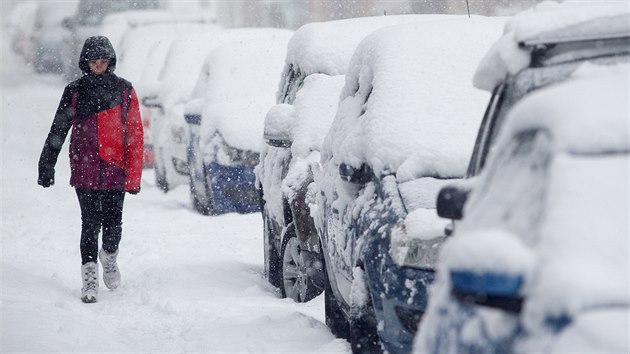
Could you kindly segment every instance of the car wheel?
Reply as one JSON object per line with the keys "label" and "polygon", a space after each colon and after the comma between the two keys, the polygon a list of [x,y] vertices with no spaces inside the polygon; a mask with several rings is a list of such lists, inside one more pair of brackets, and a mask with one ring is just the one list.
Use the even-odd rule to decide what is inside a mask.
{"label": "car wheel", "polygon": [[282,262],[282,284],[281,289],[283,297],[291,298],[297,302],[305,302],[309,301],[321,293],[321,289],[317,286],[311,276],[312,272],[309,268],[311,264],[305,256],[300,248],[300,243],[296,236],[293,228],[293,224],[290,224],[283,241],[281,256]]}
{"label": "car wheel", "polygon": [[269,282],[275,287],[280,288],[282,287],[282,270],[279,252],[275,243],[274,240],[279,237],[273,225],[274,221],[270,217],[264,206],[263,205],[262,210],[263,223],[264,227],[263,231],[264,243],[264,261],[265,273]]}
{"label": "car wheel", "polygon": [[[193,207],[196,211],[203,215],[215,215],[212,201],[212,197],[209,195],[208,190],[205,179],[205,173],[202,182],[195,181],[191,174],[190,179],[190,183],[189,183],[191,199]],[[199,183],[203,183],[203,188],[198,188]]]}
{"label": "car wheel", "polygon": [[162,161],[162,151],[160,148],[159,153],[159,154],[156,158],[156,162],[154,167],[157,187],[164,192],[168,192],[169,191],[169,187],[166,175],[166,171],[161,169],[159,163],[157,163],[157,159],[161,159],[159,160]]}

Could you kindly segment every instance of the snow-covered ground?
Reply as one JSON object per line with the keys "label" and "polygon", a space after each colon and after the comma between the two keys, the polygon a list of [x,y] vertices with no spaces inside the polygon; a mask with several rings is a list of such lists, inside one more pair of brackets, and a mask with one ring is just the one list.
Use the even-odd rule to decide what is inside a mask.
{"label": "snow-covered ground", "polygon": [[79,298],[81,285],[79,244],[80,230],[80,213],[77,198],[69,183],[68,142],[64,146],[56,167],[56,185],[46,190],[37,185],[37,161],[64,86],[62,80],[53,76],[35,76],[8,48],[8,39],[2,38],[1,92],[2,100],[0,124],[2,139],[0,167],[1,197],[1,294],[0,353],[61,353],[75,352],[204,353],[349,353],[350,349],[347,341],[334,338],[324,323],[323,295],[304,305],[280,298],[278,293],[263,277],[262,219],[260,214],[242,215],[231,214],[215,217],[200,216],[191,209],[187,186],[182,186],[165,195],[156,188],[152,171],[144,170],[141,193],[135,196],[127,195],[119,264],[123,278],[120,289],[111,292],[101,283],[98,304],[83,304]]}

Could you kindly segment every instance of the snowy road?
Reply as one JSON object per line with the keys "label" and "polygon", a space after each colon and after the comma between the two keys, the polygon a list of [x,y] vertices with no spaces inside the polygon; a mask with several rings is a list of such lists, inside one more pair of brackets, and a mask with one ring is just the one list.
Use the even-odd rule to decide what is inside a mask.
{"label": "snowy road", "polygon": [[228,353],[232,352],[263,353],[346,353],[350,351],[348,342],[333,337],[324,323],[322,296],[306,304],[297,304],[280,296],[262,277],[262,220],[259,214],[205,217],[192,212],[187,187],[181,187],[168,194],[161,193],[155,186],[152,171],[144,171],[141,194],[126,197],[123,232],[119,262],[123,279],[121,287],[111,292],[101,284],[98,304],[83,304],[79,299],[81,283],[79,246],[80,214],[75,193],[69,185],[67,141],[56,166],[56,185],[46,190],[37,185],[37,160],[63,89],[62,80],[52,76],[35,76],[4,47],[1,79],[2,106],[0,128],[2,134],[1,185],[1,264],[2,310],[0,352],[52,352]]}

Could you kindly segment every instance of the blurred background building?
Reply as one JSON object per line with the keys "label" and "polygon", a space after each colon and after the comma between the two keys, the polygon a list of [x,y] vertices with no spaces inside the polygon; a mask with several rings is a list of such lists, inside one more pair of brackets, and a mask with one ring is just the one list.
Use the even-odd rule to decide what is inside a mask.
{"label": "blurred background building", "polygon": [[[161,7],[178,11],[206,11],[216,14],[220,24],[225,27],[276,27],[297,28],[305,23],[319,21],[388,14],[436,13],[443,14],[467,14],[467,0],[156,0]],[[508,15],[530,7],[542,0],[468,0],[471,14],[488,15]],[[1,0],[3,22],[7,14],[11,13],[16,5],[27,2],[40,3],[78,4],[79,0]],[[133,2],[133,0],[87,0],[91,2]]]}

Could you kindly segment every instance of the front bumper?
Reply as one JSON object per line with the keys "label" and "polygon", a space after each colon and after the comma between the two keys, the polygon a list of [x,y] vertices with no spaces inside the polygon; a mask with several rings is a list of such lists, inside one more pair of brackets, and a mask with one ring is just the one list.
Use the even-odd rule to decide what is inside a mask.
{"label": "front bumper", "polygon": [[427,287],[433,282],[435,274],[433,270],[420,269],[396,264],[389,254],[389,233],[385,238],[379,237],[372,239],[375,243],[367,255],[366,269],[368,277],[368,285],[371,291],[375,315],[378,323],[378,332],[382,343],[389,353],[404,354],[411,352],[414,337],[421,319],[427,307],[428,297]]}

